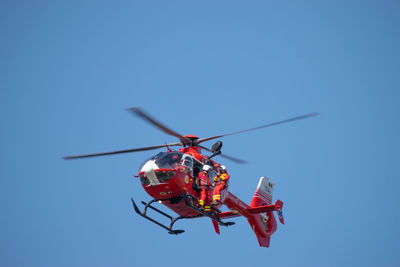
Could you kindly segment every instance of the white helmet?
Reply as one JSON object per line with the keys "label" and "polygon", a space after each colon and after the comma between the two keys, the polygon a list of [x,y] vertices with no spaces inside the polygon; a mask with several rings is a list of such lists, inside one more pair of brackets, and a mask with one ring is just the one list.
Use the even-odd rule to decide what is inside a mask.
{"label": "white helmet", "polygon": [[203,167],[203,171],[209,171],[210,168],[212,168],[208,165],[204,165]]}
{"label": "white helmet", "polygon": [[220,166],[221,170],[227,171],[226,170],[226,166],[222,165],[221,164],[221,168]]}

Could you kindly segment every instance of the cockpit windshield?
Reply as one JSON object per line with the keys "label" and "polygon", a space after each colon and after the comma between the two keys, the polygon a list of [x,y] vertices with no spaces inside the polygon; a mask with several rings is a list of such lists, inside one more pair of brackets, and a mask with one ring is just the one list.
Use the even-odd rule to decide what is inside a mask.
{"label": "cockpit windshield", "polygon": [[180,162],[182,157],[185,154],[178,152],[161,152],[151,158],[150,160],[154,160],[154,163],[161,169],[173,169],[177,166],[178,166]]}
{"label": "cockpit windshield", "polygon": [[177,166],[178,166],[180,162],[183,155],[183,153],[173,152],[169,152],[171,153],[164,153],[159,157],[155,159],[155,162],[159,168],[164,169],[173,169]]}

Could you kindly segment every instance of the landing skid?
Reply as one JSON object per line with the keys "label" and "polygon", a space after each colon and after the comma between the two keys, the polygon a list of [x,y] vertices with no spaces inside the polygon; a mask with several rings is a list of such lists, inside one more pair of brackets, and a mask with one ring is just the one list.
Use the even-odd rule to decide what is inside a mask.
{"label": "landing skid", "polygon": [[[184,230],[173,230],[172,228],[174,224],[177,220],[186,218],[188,217],[177,217],[175,218],[152,206],[150,205],[153,203],[159,200],[154,199],[151,201],[147,203],[143,201],[141,203],[146,206],[145,207],[142,213],[141,211],[140,211],[133,199],[134,198],[131,198],[134,209],[136,213],[137,213],[148,220],[154,223],[167,230],[169,234],[174,234],[176,235],[185,232]],[[148,207],[159,213],[163,215],[171,220],[169,227],[161,223],[146,215]]]}
{"label": "landing skid", "polygon": [[[131,199],[135,212],[146,219],[150,221],[167,230],[169,234],[177,235],[186,231],[182,230],[173,230],[173,226],[175,222],[181,219],[194,218],[204,216],[211,218],[214,221],[223,226],[229,226],[235,224],[234,222],[222,222],[218,215],[220,212],[219,210],[212,207],[213,212],[207,212],[199,208],[199,207],[194,204],[197,203],[197,199],[190,195],[186,195],[179,198],[182,199],[182,197],[187,205],[194,210],[196,210],[199,214],[198,216],[188,217],[181,216],[177,217],[173,217],[158,209],[152,206],[151,204],[158,201],[156,198],[147,203],[143,201],[141,203],[145,206],[143,212],[139,209],[132,197]],[[147,212],[148,208],[149,208],[170,219],[170,224],[167,226],[148,216],[147,217]],[[172,199],[164,199],[163,201],[169,200],[176,201],[176,198]]]}

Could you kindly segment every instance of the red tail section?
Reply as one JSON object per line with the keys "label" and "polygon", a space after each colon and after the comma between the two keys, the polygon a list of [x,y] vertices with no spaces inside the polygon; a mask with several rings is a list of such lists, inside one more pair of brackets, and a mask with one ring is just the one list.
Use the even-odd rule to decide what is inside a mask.
{"label": "red tail section", "polygon": [[257,237],[260,246],[265,247],[269,247],[270,241],[270,236],[277,230],[277,224],[274,216],[273,211],[277,212],[280,222],[284,223],[283,215],[282,212],[283,202],[279,200],[272,204],[273,187],[274,187],[273,183],[265,177],[261,177],[255,193],[249,206],[231,193],[227,192],[224,202],[224,204],[233,211],[224,212],[219,214],[220,219],[241,216],[247,217],[249,223]]}
{"label": "red tail section", "polygon": [[[260,246],[265,247],[269,247],[270,241],[270,236],[275,232],[277,227],[275,218],[272,211],[269,211],[265,213],[259,213],[254,215],[254,220],[258,222],[256,223],[262,226],[262,231],[257,231],[252,222],[253,220],[248,220],[253,229],[256,235],[259,242]],[[251,208],[265,205],[269,205],[272,203],[273,187],[273,183],[265,177],[261,177],[257,187],[250,205]]]}

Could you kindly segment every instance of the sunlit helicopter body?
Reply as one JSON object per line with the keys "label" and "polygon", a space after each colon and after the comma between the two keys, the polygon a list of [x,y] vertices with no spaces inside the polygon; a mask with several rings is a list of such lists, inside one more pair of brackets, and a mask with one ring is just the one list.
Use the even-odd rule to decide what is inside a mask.
{"label": "sunlit helicopter body", "polygon": [[[199,188],[196,180],[198,173],[202,170],[204,165],[208,165],[214,167],[216,163],[212,158],[218,155],[239,163],[245,163],[245,161],[221,154],[222,142],[218,141],[213,146],[211,150],[199,144],[200,143],[225,136],[276,125],[317,115],[317,112],[237,132],[205,138],[200,138],[193,135],[181,136],[149,116],[138,108],[132,108],[131,111],[168,134],[179,138],[180,142],[156,146],[108,152],[65,157],[65,159],[71,159],[133,152],[156,149],[166,147],[168,151],[159,153],[145,162],[137,175],[144,189],[153,199],[147,203],[142,201],[145,210],[140,210],[132,198],[132,203],[136,212],[143,217],[165,229],[171,234],[181,234],[184,230],[173,230],[174,223],[181,219],[190,219],[202,217],[209,217],[212,221],[216,233],[220,234],[219,225],[226,226],[231,226],[235,223],[223,221],[223,219],[241,216],[246,217],[258,240],[261,247],[269,247],[270,237],[277,229],[277,224],[273,211],[277,213],[280,222],[284,223],[282,211],[283,202],[278,200],[272,205],[273,183],[265,177],[261,177],[250,205],[246,204],[230,192],[227,184],[221,192],[221,200],[219,205],[211,207],[210,202],[213,187],[209,188],[209,197],[205,205],[209,205],[212,210],[208,211],[201,208],[198,201],[199,197]],[[170,219],[169,225],[161,223],[148,215],[148,208]],[[161,203],[180,216],[174,217],[153,206],[152,203]],[[212,168],[208,173],[212,182],[217,173],[217,168]],[[221,212],[220,207],[225,204],[231,211]],[[170,146],[183,146],[179,151],[171,150]],[[206,156],[202,154],[202,150],[210,151],[212,155]]]}

